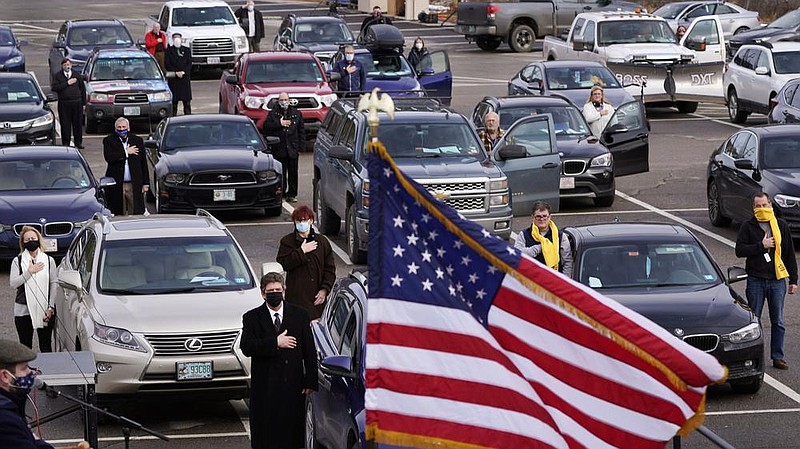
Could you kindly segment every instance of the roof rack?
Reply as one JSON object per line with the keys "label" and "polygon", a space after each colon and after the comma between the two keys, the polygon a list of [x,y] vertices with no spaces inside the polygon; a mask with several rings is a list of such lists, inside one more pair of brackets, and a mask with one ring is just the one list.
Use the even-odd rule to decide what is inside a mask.
{"label": "roof rack", "polygon": [[200,217],[204,217],[208,219],[217,228],[221,230],[225,230],[225,226],[214,216],[204,209],[198,208],[196,211],[196,216]]}
{"label": "roof rack", "polygon": [[367,278],[364,271],[362,271],[357,269],[353,269],[349,275],[359,281],[362,285],[367,286]]}

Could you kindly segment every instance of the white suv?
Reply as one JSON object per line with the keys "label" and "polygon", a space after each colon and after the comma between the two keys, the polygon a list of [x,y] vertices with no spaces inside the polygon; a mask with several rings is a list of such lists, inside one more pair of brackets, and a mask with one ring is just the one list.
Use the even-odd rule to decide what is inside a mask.
{"label": "white suv", "polygon": [[724,92],[730,118],[733,123],[744,123],[751,112],[768,114],[771,108],[771,99],[776,96],[778,91],[790,80],[800,76],[800,42],[776,42],[744,45],[738,50],[733,59],[728,65],[723,77]]}
{"label": "white suv", "polygon": [[98,371],[97,393],[118,397],[126,394],[198,391],[219,393],[228,398],[245,398],[249,382],[250,364],[239,348],[242,314],[263,303],[258,281],[241,248],[223,224],[204,211],[198,211],[197,216],[162,215],[146,217],[103,217],[98,215],[82,229],[71,245],[58,269],[59,291],[56,300],[58,319],[54,339],[57,351],[89,351],[93,353]]}

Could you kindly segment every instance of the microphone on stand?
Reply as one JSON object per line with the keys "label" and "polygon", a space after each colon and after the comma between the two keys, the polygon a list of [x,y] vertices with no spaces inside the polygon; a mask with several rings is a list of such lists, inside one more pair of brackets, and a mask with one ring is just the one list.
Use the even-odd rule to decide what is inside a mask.
{"label": "microphone on stand", "polygon": [[47,397],[54,398],[58,397],[60,393],[41,379],[37,377],[34,380],[34,388],[38,390],[46,392]]}

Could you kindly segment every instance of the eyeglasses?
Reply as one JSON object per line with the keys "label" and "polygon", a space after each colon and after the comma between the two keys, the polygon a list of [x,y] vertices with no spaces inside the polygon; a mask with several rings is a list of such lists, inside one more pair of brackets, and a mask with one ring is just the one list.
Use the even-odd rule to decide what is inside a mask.
{"label": "eyeglasses", "polygon": [[551,217],[549,216],[551,215],[534,215],[533,218],[537,220],[545,220]]}

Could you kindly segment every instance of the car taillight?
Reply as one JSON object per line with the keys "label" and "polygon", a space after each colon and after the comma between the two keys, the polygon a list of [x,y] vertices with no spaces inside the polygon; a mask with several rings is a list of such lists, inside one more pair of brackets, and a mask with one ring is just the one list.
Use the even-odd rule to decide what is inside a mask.
{"label": "car taillight", "polygon": [[499,5],[492,4],[488,4],[490,5],[487,5],[487,19],[492,20],[496,19],[495,18],[495,13],[500,9]]}

